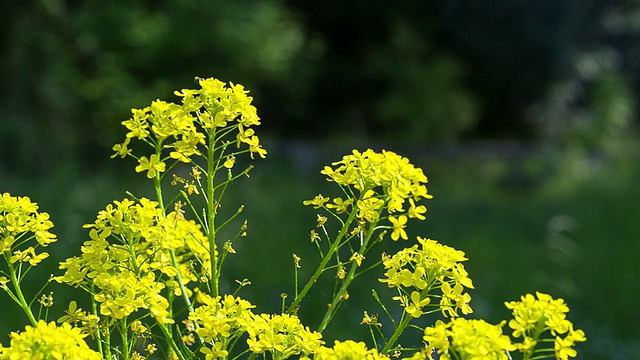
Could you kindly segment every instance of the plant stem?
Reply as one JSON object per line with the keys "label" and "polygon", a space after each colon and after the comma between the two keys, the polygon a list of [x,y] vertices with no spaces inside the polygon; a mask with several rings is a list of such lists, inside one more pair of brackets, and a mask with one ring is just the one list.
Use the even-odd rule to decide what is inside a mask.
{"label": "plant stem", "polygon": [[412,316],[405,313],[405,317],[403,318],[395,329],[394,332],[385,345],[381,353],[386,354],[392,347],[395,343],[399,337],[404,331],[409,324],[412,319]]}
{"label": "plant stem", "polygon": [[122,350],[123,360],[129,360],[130,356],[130,347],[129,340],[127,334],[127,319],[125,316],[121,321],[120,323],[121,327],[120,331],[122,343]]}
{"label": "plant stem", "polygon": [[216,239],[215,222],[216,212],[217,210],[216,205],[214,184],[216,160],[215,157],[215,139],[216,141],[215,130],[208,133],[209,134],[207,153],[207,171],[206,175],[207,179],[206,191],[207,213],[207,235],[211,260],[211,275],[210,284],[213,298],[219,295],[219,287],[218,280],[219,276],[217,271],[218,259]]}
{"label": "plant stem", "polygon": [[168,342],[171,349],[172,351],[173,349],[173,354],[177,356],[180,360],[186,360],[184,356],[176,344],[171,335],[171,333],[169,329],[167,329],[166,325],[162,323],[157,322],[158,325],[161,330],[167,339]]}
{"label": "plant stem", "polygon": [[[340,287],[340,288],[334,297],[331,304],[327,310],[318,328],[318,332],[322,333],[328,325],[337,310],[340,303],[344,298],[351,283],[355,278],[355,273],[359,266],[356,262],[352,262],[351,266]],[[375,228],[377,221],[371,225],[367,234],[362,241],[360,248],[358,251],[361,255],[366,251],[367,247]]]}
{"label": "plant stem", "polygon": [[14,265],[11,261],[11,255],[8,250],[4,252],[5,260],[8,266],[10,279],[12,284],[18,301],[17,302],[27,316],[30,322],[34,327],[37,325],[37,321],[31,310],[31,309],[26,300],[20,286],[20,280],[19,280],[15,270]]}
{"label": "plant stem", "polygon": [[335,240],[311,277],[289,307],[286,312],[290,314],[293,313],[299,304],[316,282],[326,267],[327,264],[339,247],[342,240],[345,236],[359,209],[354,208],[350,214],[348,219],[344,224]]}

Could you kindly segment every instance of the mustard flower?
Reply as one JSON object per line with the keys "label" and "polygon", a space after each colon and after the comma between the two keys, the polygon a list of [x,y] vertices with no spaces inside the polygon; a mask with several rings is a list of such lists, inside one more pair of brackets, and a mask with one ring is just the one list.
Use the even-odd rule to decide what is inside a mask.
{"label": "mustard flower", "polygon": [[223,344],[220,342],[216,342],[213,346],[209,347],[203,346],[200,350],[201,353],[205,354],[205,360],[210,360],[222,358],[226,358],[229,354],[227,350],[223,348]]}
{"label": "mustard flower", "polygon": [[423,215],[427,210],[427,208],[423,205],[416,206],[413,198],[409,199],[410,206],[408,210],[408,216],[411,218],[416,218],[420,220],[424,220],[427,218]]}
{"label": "mustard flower", "polygon": [[[378,353],[377,349],[368,349],[365,343],[351,340],[347,340],[343,342],[336,340],[333,347],[329,348],[322,346],[316,350],[313,356],[313,360],[390,360],[388,356]],[[302,359],[310,359],[306,357],[302,357]]]}
{"label": "mustard flower", "polygon": [[308,327],[303,326],[297,316],[288,314],[274,315],[260,314],[252,316],[252,320],[247,325],[247,332],[249,336],[247,342],[250,351],[256,354],[261,354],[266,352],[270,352],[274,358],[287,358],[291,356],[301,354],[306,355],[315,352],[324,342],[320,333],[310,331]]}
{"label": "mustard flower", "polygon": [[9,347],[3,347],[0,344],[0,359],[14,360],[15,359],[49,359],[72,360],[98,360],[102,359],[100,354],[90,349],[84,340],[87,335],[82,333],[80,329],[71,327],[68,323],[64,323],[58,326],[53,322],[47,323],[41,319],[35,326],[26,326],[25,330],[21,332],[12,332],[10,336],[11,338]]}
{"label": "mustard flower", "polygon": [[124,121],[122,123],[129,131],[126,135],[127,138],[134,138],[143,139],[149,136],[149,126],[147,120],[149,116],[148,112],[149,108],[143,109],[132,109],[132,118]]}
{"label": "mustard flower", "polygon": [[[50,255],[46,252],[35,252],[40,247],[46,247],[50,244],[56,241],[56,236],[49,231],[53,226],[48,214],[44,212],[38,212],[38,205],[34,203],[27,197],[14,197],[7,193],[0,194],[0,252],[11,254],[9,260],[12,264],[18,262],[23,262],[27,263],[31,266],[35,266]],[[35,239],[35,242],[30,242],[29,239]],[[18,248],[26,245],[26,247]]]}
{"label": "mustard flower", "polygon": [[[327,176],[327,180],[338,184],[347,196],[346,201],[341,197],[332,198],[332,203],[325,205],[329,209],[335,209],[338,214],[348,211],[350,206],[355,206],[358,219],[371,223],[377,223],[384,211],[388,214],[393,226],[392,239],[397,240],[401,238],[406,239],[406,234],[403,230],[408,218],[425,219],[423,215],[427,208],[423,205],[415,205],[418,200],[432,198],[426,187],[427,179],[422,170],[411,164],[408,159],[389,151],[376,152],[369,149],[363,152],[354,149],[351,154],[344,156],[341,161],[334,162],[329,166],[325,166],[321,173]],[[408,200],[411,205],[407,210],[405,205]]]}
{"label": "mustard flower", "polygon": [[129,145],[131,138],[127,136],[123,142],[124,143],[115,144],[112,148],[112,150],[116,152],[110,157],[113,158],[120,156],[119,157],[123,158],[131,154],[132,150],[127,146]]}
{"label": "mustard flower", "polygon": [[358,200],[356,204],[359,211],[357,216],[361,219],[364,219],[371,223],[375,222],[380,216],[380,210],[384,207],[385,201],[374,196],[375,194],[372,190],[368,190],[370,191],[365,192],[362,199]]}
{"label": "mustard flower", "polygon": [[[411,293],[414,289],[421,293],[425,289],[431,291],[440,287],[442,294],[440,301],[440,309],[444,315],[457,316],[460,309],[465,315],[473,311],[469,305],[471,298],[469,294],[464,292],[464,288],[473,288],[472,281],[468,277],[461,262],[467,260],[463,252],[439,243],[437,241],[418,237],[418,245],[403,249],[392,256],[384,255],[382,260],[385,271],[385,277],[379,280],[392,288],[400,288],[407,294]],[[411,308],[413,315],[419,313],[415,309]]]}
{"label": "mustard flower", "polygon": [[251,320],[252,310],[255,306],[245,300],[228,295],[223,298],[219,296],[213,297],[204,294],[200,297],[204,305],[200,306],[190,313],[188,319],[199,326],[195,332],[207,342],[221,341],[222,338],[232,338],[240,336],[244,333],[247,325]]}
{"label": "mustard flower", "polygon": [[24,236],[28,233],[33,234],[38,245],[45,247],[51,243],[56,241],[56,236],[48,231],[53,227],[53,223],[49,219],[48,213],[44,212],[38,212],[38,205],[34,203],[27,197],[14,197],[7,193],[3,193],[0,197],[0,234],[2,238],[0,241],[0,251],[12,250],[15,242]]}
{"label": "mustard flower", "polygon": [[158,174],[165,171],[166,165],[163,161],[160,160],[158,154],[152,154],[149,158],[142,156],[139,160],[139,165],[135,168],[136,172],[142,172],[146,170],[148,179],[154,178]]}
{"label": "mustard flower", "polygon": [[547,294],[537,292],[535,296],[531,294],[523,295],[520,301],[505,302],[505,306],[512,311],[513,318],[509,322],[509,326],[513,331],[513,337],[518,338],[523,337],[523,343],[518,346],[527,353],[533,353],[535,350],[533,345],[540,344],[547,330],[554,339],[554,351],[558,359],[565,359],[576,356],[576,351],[572,348],[576,342],[584,342],[586,338],[582,330],[574,330],[573,325],[565,316],[570,311],[563,299],[555,299]]}
{"label": "mustard flower", "polygon": [[352,204],[353,203],[353,199],[349,198],[345,200],[344,201],[341,197],[337,197],[333,199],[332,198],[333,204],[326,204],[327,208],[331,209],[335,209],[337,214],[340,214],[345,213]]}
{"label": "mustard flower", "polygon": [[426,297],[422,298],[421,294],[417,291],[413,291],[410,296],[411,302],[405,309],[408,314],[415,318],[419,318],[423,313],[422,308],[430,303],[430,298]]}
{"label": "mustard flower", "polygon": [[[267,154],[252,126],[260,125],[260,120],[255,107],[251,105],[252,99],[242,85],[232,84],[227,85],[219,80],[211,78],[207,79],[195,78],[201,89],[184,89],[173,93],[182,99],[181,104],[157,100],[142,109],[132,109],[132,118],[121,122],[127,129],[126,139],[112,148],[116,152],[112,157],[132,155],[128,145],[131,139],[138,139],[157,149],[171,149],[168,158],[189,164],[193,157],[202,155],[207,146],[216,147],[217,145],[205,143],[210,140],[219,143],[228,141],[235,131],[237,146],[246,146],[252,159],[256,153],[263,159]],[[138,158],[137,172],[147,171],[147,176],[152,179],[159,173],[165,171],[166,165],[160,159],[165,157],[157,152],[156,158],[143,156]]]}
{"label": "mustard flower", "polygon": [[391,235],[392,240],[396,241],[401,238],[407,241],[408,237],[404,229],[406,228],[407,216],[402,215],[397,218],[393,216],[389,216],[389,220],[393,226],[393,231]]}
{"label": "mustard flower", "polygon": [[508,336],[502,334],[502,329],[504,322],[497,325],[492,325],[482,320],[470,320],[462,318],[454,318],[448,324],[438,320],[434,326],[425,328],[423,338],[427,344],[426,349],[426,353],[429,359],[434,359],[433,350],[437,352],[439,359],[446,360],[458,359],[462,360],[485,359],[508,360],[510,357],[507,352],[515,350],[515,346],[511,342]]}
{"label": "mustard flower", "polygon": [[[100,314],[115,319],[120,319],[142,309],[148,310],[149,314],[161,323],[173,323],[169,313],[169,301],[161,294],[167,287],[177,295],[181,295],[181,291],[174,278],[180,273],[187,292],[191,294],[193,290],[187,287],[190,282],[197,281],[199,277],[208,275],[210,260],[206,238],[194,221],[184,219],[175,211],[165,216],[158,203],[144,198],[136,202],[126,199],[109,204],[105,209],[99,212],[95,222],[86,226],[91,228],[89,234],[90,240],[85,242],[81,249],[83,254],[68,259],[60,264],[60,268],[66,271],[53,279],[73,286],[94,287],[94,298],[100,305]],[[178,261],[178,267],[174,266],[171,255],[172,250]],[[196,260],[193,266],[185,265],[192,260]]]}
{"label": "mustard flower", "polygon": [[303,201],[304,206],[305,205],[312,205],[314,209],[317,209],[322,207],[330,200],[328,197],[324,197],[322,194],[318,194],[315,198],[311,200],[307,200]]}
{"label": "mustard flower", "polygon": [[200,155],[201,153],[198,149],[198,145],[205,143],[205,136],[199,132],[193,131],[185,132],[180,135],[180,140],[175,141],[175,142],[169,146],[174,150],[170,154],[170,158],[176,159],[182,162],[189,163],[193,155]]}

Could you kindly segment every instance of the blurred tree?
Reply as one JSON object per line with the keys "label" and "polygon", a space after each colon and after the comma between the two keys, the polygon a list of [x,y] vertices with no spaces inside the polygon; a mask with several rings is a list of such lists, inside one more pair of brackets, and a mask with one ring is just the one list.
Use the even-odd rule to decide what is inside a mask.
{"label": "blurred tree", "polygon": [[95,162],[96,154],[107,152],[119,136],[119,122],[129,117],[129,108],[146,106],[150,100],[159,97],[171,99],[173,90],[180,87],[192,87],[194,76],[212,76],[241,83],[259,93],[275,82],[282,93],[272,97],[270,91],[257,97],[260,106],[284,98],[305,99],[304,91],[313,73],[313,63],[321,50],[307,34],[295,16],[277,1],[184,1],[180,2],[164,1],[67,2],[60,0],[42,0],[35,2],[2,2],[3,38],[0,60],[1,94],[0,113],[3,118],[0,137],[5,154],[17,154],[13,160],[3,155],[2,167],[6,170],[38,174],[48,173],[62,162],[75,163],[78,158],[87,165]]}
{"label": "blurred tree", "polygon": [[530,104],[543,97],[553,82],[567,77],[577,51],[591,44],[597,37],[599,15],[608,1],[592,0],[568,0],[564,1],[546,0],[532,2],[525,0],[509,0],[495,1],[489,6],[485,3],[469,0],[432,1],[432,11],[437,13],[437,46],[450,49],[463,58],[470,66],[469,87],[481,101],[482,111],[478,125],[470,135],[475,136],[501,138],[507,137],[534,140],[538,134],[524,116]]}
{"label": "blurred tree", "polygon": [[620,73],[634,95],[638,90],[637,78],[628,75],[638,71],[638,42],[637,1],[599,0],[538,1],[534,3],[523,0],[493,2],[490,6],[467,0],[407,1],[390,6],[384,1],[326,3],[318,1],[225,1],[221,0],[77,2],[58,0],[39,0],[35,2],[4,2],[0,5],[3,15],[0,66],[1,151],[20,155],[1,161],[5,170],[45,173],[64,160],[72,166],[79,158],[86,165],[103,156],[117,139],[118,123],[129,116],[129,108],[145,106],[153,98],[172,99],[172,89],[191,86],[193,76],[213,76],[242,83],[253,91],[267,129],[278,135],[315,137],[348,134],[405,141],[441,141],[480,137],[534,139],[545,136],[535,122],[528,122],[531,104],[538,104],[558,82],[574,77],[576,58],[604,43],[625,60]]}
{"label": "blurred tree", "polygon": [[313,102],[309,104],[304,117],[310,121],[298,125],[297,133],[304,133],[303,125],[313,128],[315,134],[344,133],[372,137],[384,137],[404,141],[442,140],[455,139],[464,131],[474,127],[478,114],[475,97],[465,86],[467,64],[451,54],[432,44],[431,36],[436,19],[423,1],[408,1],[389,6],[388,2],[379,1],[359,2],[352,1],[342,2],[330,6],[318,1],[300,2],[290,1],[291,6],[303,14],[308,28],[325,42],[326,53],[318,71],[320,80],[313,89]]}

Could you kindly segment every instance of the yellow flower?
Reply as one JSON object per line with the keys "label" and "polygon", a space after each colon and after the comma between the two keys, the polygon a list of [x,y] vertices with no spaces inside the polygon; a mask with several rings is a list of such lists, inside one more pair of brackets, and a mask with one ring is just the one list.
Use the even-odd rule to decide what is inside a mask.
{"label": "yellow flower", "polygon": [[385,355],[378,353],[377,349],[368,349],[365,343],[348,340],[343,342],[336,340],[332,348],[322,347],[318,348],[314,354],[313,360],[333,360],[337,359],[350,360],[389,360],[390,358]]}
{"label": "yellow flower", "polygon": [[358,266],[359,267],[361,266],[362,262],[365,258],[363,255],[358,253],[359,252],[354,252],[350,258],[350,262],[351,261],[355,262]]}
{"label": "yellow flower", "polygon": [[389,216],[389,220],[393,226],[393,231],[391,235],[392,240],[396,241],[400,238],[407,240],[408,238],[407,234],[404,229],[406,226],[407,220],[407,216],[401,214],[397,219],[393,216]]}
{"label": "yellow flower", "polygon": [[492,325],[482,320],[470,320],[462,318],[454,318],[448,324],[438,320],[434,326],[425,328],[423,338],[427,343],[426,352],[430,359],[433,359],[433,349],[439,354],[441,359],[485,359],[508,360],[510,358],[507,352],[517,349],[511,342],[508,336],[502,334],[502,328],[504,322],[497,325]]}
{"label": "yellow flower", "polygon": [[115,144],[112,149],[112,150],[116,152],[110,157],[113,158],[119,156],[123,158],[130,154],[132,150],[128,148],[128,143],[129,145],[131,137],[126,137],[123,143],[119,144]]}
{"label": "yellow flower", "polygon": [[411,218],[416,218],[420,220],[424,220],[427,218],[423,215],[427,210],[427,208],[423,205],[417,206],[416,208],[413,198],[409,198],[410,207],[408,211],[408,216]]}
{"label": "yellow flower", "polygon": [[318,194],[315,198],[311,200],[307,200],[303,201],[304,206],[305,205],[312,205],[314,209],[317,209],[323,207],[325,203],[327,203],[330,199],[327,197],[322,196],[322,194]]}
{"label": "yellow flower", "polygon": [[430,298],[426,297],[421,299],[421,295],[418,291],[413,291],[410,296],[411,302],[405,309],[408,314],[415,318],[419,318],[422,314],[422,308],[430,303]]}
{"label": "yellow flower", "polygon": [[337,214],[341,214],[347,211],[349,206],[353,203],[353,199],[349,198],[345,200],[339,197],[332,199],[333,203],[334,204],[327,204],[327,208],[331,209],[335,209]]}
{"label": "yellow flower", "polygon": [[216,342],[212,348],[207,347],[203,346],[200,350],[204,355],[205,353],[205,360],[211,360],[215,359],[224,358],[228,356],[228,351],[222,348],[222,343],[220,342]]}
{"label": "yellow flower", "polygon": [[142,156],[139,160],[139,165],[135,167],[136,172],[142,172],[147,170],[147,177],[151,179],[152,178],[156,177],[157,174],[165,171],[166,165],[163,161],[160,160],[157,154],[152,154],[149,158]]}
{"label": "yellow flower", "polygon": [[227,157],[226,158],[223,166],[228,169],[232,169],[236,161],[235,156],[231,155]]}
{"label": "yellow flower", "polygon": [[11,338],[9,347],[4,347],[0,346],[0,359],[77,359],[98,360],[102,359],[100,354],[90,349],[84,340],[87,335],[82,333],[80,329],[71,327],[68,323],[63,323],[59,327],[53,322],[47,323],[41,319],[35,326],[26,326],[24,331],[11,333]]}
{"label": "yellow flower", "polygon": [[547,343],[553,341],[556,358],[563,359],[576,356],[576,352],[573,348],[576,342],[584,342],[586,338],[582,330],[574,330],[573,325],[565,316],[570,311],[563,299],[555,299],[547,294],[537,292],[535,296],[531,294],[522,295],[520,301],[505,302],[505,306],[512,310],[512,318],[508,323],[513,332],[515,338],[523,337],[523,342],[517,346],[526,354],[533,354],[535,350],[535,345]]}

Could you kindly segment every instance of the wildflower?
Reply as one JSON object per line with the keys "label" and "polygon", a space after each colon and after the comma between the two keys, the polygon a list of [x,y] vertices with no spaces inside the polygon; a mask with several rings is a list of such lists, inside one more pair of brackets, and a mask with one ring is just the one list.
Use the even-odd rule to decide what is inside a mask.
{"label": "wildflower", "polygon": [[389,216],[389,220],[393,226],[393,231],[391,235],[392,240],[396,241],[400,238],[407,240],[408,238],[404,228],[406,228],[407,216],[401,214],[397,219],[393,216]]}
{"label": "wildflower", "polygon": [[310,238],[311,242],[320,241],[321,241],[321,237],[320,236],[315,230],[311,230],[310,233]]}
{"label": "wildflower", "polygon": [[4,288],[2,289],[7,290],[8,288],[7,284],[11,281],[10,280],[4,276],[1,276],[0,279],[0,288]]}
{"label": "wildflower", "polygon": [[[365,343],[348,340],[343,342],[336,340],[332,348],[328,348],[323,346],[317,349],[313,357],[314,360],[331,360],[335,359],[356,360],[390,360],[388,356],[378,353],[377,349],[368,349]],[[301,359],[309,359],[304,357]]]}
{"label": "wildflower", "polygon": [[151,179],[152,178],[156,177],[156,175],[160,173],[165,171],[166,164],[160,160],[158,154],[152,154],[149,158],[142,156],[139,160],[139,165],[135,168],[136,172],[142,172],[147,170],[147,177]]}
{"label": "wildflower", "polygon": [[359,266],[357,267],[361,266],[362,262],[365,258],[363,255],[358,253],[359,252],[354,252],[350,258],[350,261],[356,262],[355,263]]}
{"label": "wildflower", "polygon": [[201,353],[205,354],[205,360],[209,360],[221,358],[224,358],[228,356],[228,352],[227,350],[223,348],[223,346],[221,342],[215,342],[215,344],[211,347],[209,347],[203,346],[200,350]]}
{"label": "wildflower", "polygon": [[353,203],[353,199],[349,198],[345,200],[344,201],[341,197],[337,197],[332,200],[334,204],[327,204],[327,208],[331,209],[335,209],[337,214],[341,214],[346,212],[347,211],[349,206]]}
{"label": "wildflower", "polygon": [[[418,245],[403,249],[393,256],[383,255],[382,261],[385,269],[385,277],[379,281],[387,284],[390,288],[399,288],[408,294],[414,289],[421,293],[425,289],[441,289],[440,308],[444,315],[456,316],[460,309],[465,315],[473,311],[469,305],[471,297],[464,292],[464,288],[473,288],[472,281],[468,277],[461,262],[467,260],[463,252],[439,243],[437,241],[418,237]],[[425,297],[421,296],[419,301],[413,301],[418,305],[411,308],[412,313],[417,314],[417,308],[425,305],[420,305]]]}
{"label": "wildflower", "polygon": [[322,194],[318,194],[315,198],[311,200],[307,200],[303,201],[304,206],[305,205],[311,205],[316,209],[323,207],[325,203],[327,203],[330,199],[327,197],[322,196]]}
{"label": "wildflower", "polygon": [[557,359],[565,359],[576,356],[576,352],[573,348],[576,342],[584,342],[586,338],[582,330],[574,330],[573,325],[565,316],[570,311],[563,299],[554,299],[548,294],[537,292],[535,296],[531,294],[523,295],[520,301],[505,302],[505,306],[512,310],[513,319],[508,322],[515,338],[523,337],[523,342],[516,345],[527,354],[532,354],[535,349],[535,345],[542,343],[547,330],[553,339],[554,346],[553,350]]}
{"label": "wildflower", "polygon": [[417,291],[413,291],[410,296],[411,303],[406,306],[405,311],[410,315],[415,318],[419,318],[422,314],[422,308],[430,303],[430,298],[428,297],[421,298],[421,294]]}
{"label": "wildflower", "polygon": [[427,210],[427,208],[423,205],[415,206],[415,202],[411,197],[409,200],[410,206],[408,212],[408,216],[411,218],[416,218],[420,220],[424,220],[427,218],[423,215]]}
{"label": "wildflower", "polygon": [[507,352],[515,350],[515,346],[511,343],[509,337],[502,333],[503,322],[497,325],[492,325],[482,320],[470,320],[462,318],[454,318],[449,323],[445,323],[439,320],[433,326],[425,328],[423,338],[427,344],[426,353],[429,359],[434,359],[433,354],[434,349],[441,359],[487,359],[506,360],[510,358]]}
{"label": "wildflower", "polygon": [[112,149],[112,150],[116,152],[110,158],[114,158],[118,156],[122,158],[126,157],[127,155],[131,154],[132,150],[128,148],[129,142],[130,144],[130,137],[126,137],[123,143],[115,144]]}
{"label": "wildflower", "polygon": [[328,220],[327,217],[323,216],[319,214],[317,214],[317,227],[319,228],[323,226],[327,221]]}
{"label": "wildflower", "polygon": [[41,319],[35,326],[26,326],[24,331],[20,332],[12,332],[10,336],[11,338],[9,347],[2,347],[0,344],[0,359],[76,359],[99,360],[102,358],[100,354],[90,349],[84,340],[87,334],[83,334],[79,328],[73,328],[68,323],[64,323],[58,326],[53,322],[47,323]]}
{"label": "wildflower", "polygon": [[[369,149],[361,153],[354,149],[351,154],[344,156],[342,160],[332,163],[333,167],[327,166],[320,172],[327,176],[327,181],[332,181],[343,187],[352,187],[360,193],[360,201],[373,197],[379,197],[382,201],[382,205],[391,213],[402,211],[404,200],[409,199],[417,201],[423,198],[428,199],[432,197],[428,192],[424,184],[428,181],[421,169],[414,167],[407,159],[389,151],[384,150],[380,153]],[[378,218],[370,214],[367,218],[362,211],[361,218],[374,219]],[[424,209],[413,208],[412,215],[418,214]],[[362,209],[366,207],[364,203],[357,206]],[[370,191],[374,192],[370,195],[365,195]],[[337,206],[341,202],[336,202]]]}
{"label": "wildflower", "polygon": [[314,352],[324,343],[321,339],[320,333],[310,331],[308,327],[304,327],[296,316],[287,314],[275,315],[260,314],[252,316],[252,320],[247,325],[247,332],[249,336],[247,342],[250,351],[256,354],[261,354],[267,352],[271,352],[274,358],[286,358],[294,355],[305,354],[310,354]]}
{"label": "wildflower", "polygon": [[224,163],[223,166],[228,169],[232,169],[236,161],[235,156],[231,155],[226,158]]}
{"label": "wildflower", "polygon": [[34,203],[27,197],[14,197],[7,193],[0,194],[0,231],[3,235],[0,239],[0,251],[12,253],[11,261],[29,262],[31,266],[34,266],[49,255],[47,253],[35,254],[35,246],[30,246],[22,250],[16,248],[24,243],[24,241],[16,241],[27,234],[31,234],[36,241],[37,245],[45,247],[56,241],[56,236],[49,231],[54,226],[50,220],[47,212],[38,212],[38,205]]}

